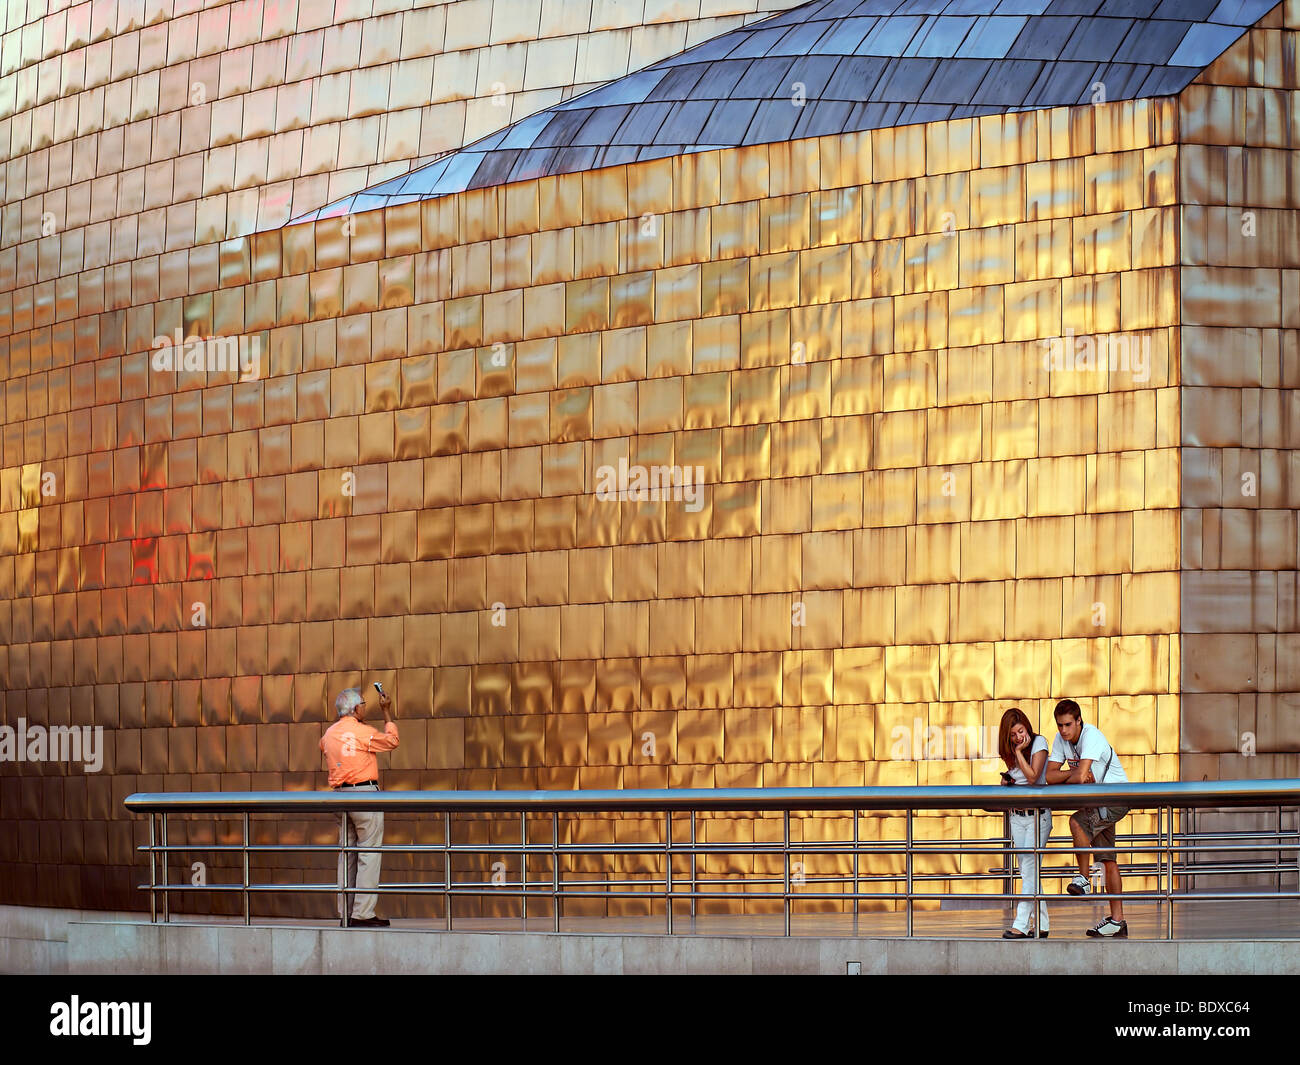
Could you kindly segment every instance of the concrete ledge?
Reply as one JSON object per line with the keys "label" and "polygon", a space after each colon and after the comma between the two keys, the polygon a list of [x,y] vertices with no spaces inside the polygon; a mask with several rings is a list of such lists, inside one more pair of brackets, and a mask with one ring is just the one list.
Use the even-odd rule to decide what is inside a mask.
{"label": "concrete ledge", "polygon": [[0,974],[58,974],[67,972],[67,942],[69,925],[73,922],[140,922],[140,914],[77,910],[48,907],[33,907],[2,905],[0,909]]}
{"label": "concrete ledge", "polygon": [[77,974],[140,973],[173,974],[602,974],[845,974],[849,962],[860,963],[863,975],[978,974],[1064,975],[1139,974],[1300,974],[1300,940],[1214,941],[1131,941],[1054,940],[1032,944],[999,940],[879,939],[621,935],[405,930],[352,930],[290,926],[199,925],[83,922],[69,924],[66,972]]}

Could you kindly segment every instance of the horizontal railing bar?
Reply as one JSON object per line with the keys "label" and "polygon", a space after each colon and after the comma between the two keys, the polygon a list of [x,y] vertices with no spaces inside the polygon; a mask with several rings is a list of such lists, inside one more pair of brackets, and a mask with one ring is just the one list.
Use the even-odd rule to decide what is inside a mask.
{"label": "horizontal railing bar", "polygon": [[[140,844],[135,849],[141,853],[205,852],[210,853],[340,853],[443,853],[494,856],[518,854],[544,856],[558,853],[564,855],[671,854],[675,856],[706,855],[783,855],[787,850],[796,857],[812,854],[845,855],[905,856],[905,841],[871,848],[844,841],[812,845],[792,842],[788,847],[781,843],[692,845],[678,842],[671,846],[646,844],[574,845],[485,845],[393,844],[333,846],[321,844],[223,844]],[[987,846],[989,855],[1045,853],[1049,856],[1095,852],[1098,847],[1050,846],[1041,848],[998,846],[997,840],[959,840],[924,846],[913,843],[913,855],[984,855],[979,846]],[[1224,844],[1200,845],[1189,842],[1184,846],[1171,848],[1160,846],[1126,846],[1127,837],[1120,836],[1114,849],[1124,854],[1207,852],[1300,852],[1300,844]]]}
{"label": "horizontal railing bar", "polygon": [[[1127,903],[1163,903],[1171,897],[1181,904],[1187,901],[1300,900],[1300,892],[1254,892],[1189,894],[1133,891],[1120,894],[1092,893],[1086,896],[1038,895],[1046,901],[1079,903],[1120,899]],[[523,889],[506,885],[488,887],[482,884],[430,885],[380,886],[364,889],[365,894],[437,894],[476,898],[509,897],[555,898],[552,887]],[[277,884],[191,885],[173,884],[151,888],[155,892],[273,892],[339,894],[338,884]],[[584,883],[585,890],[563,890],[559,896],[566,901],[580,898],[654,902],[665,898],[665,880],[635,883],[641,891],[594,890]],[[793,901],[905,901],[909,896],[904,892],[791,892],[788,897]],[[782,892],[693,891],[678,887],[679,881],[673,884],[673,901],[701,898],[736,901],[783,900],[788,896]],[[985,901],[1024,901],[1034,896],[1002,893],[984,893],[961,898]],[[915,901],[951,901],[956,897],[950,894],[913,892],[910,897]],[[348,895],[364,893],[355,887],[347,890]],[[140,890],[151,890],[150,885],[142,884]]]}
{"label": "horizontal railing bar", "polygon": [[587,811],[602,812],[724,811],[937,810],[1001,811],[1016,808],[1064,809],[1113,804],[1135,809],[1158,806],[1185,808],[1291,804],[1300,803],[1300,779],[1274,779],[1206,782],[1149,782],[1107,786],[1083,785],[1008,788],[1000,786],[877,787],[867,788],[640,789],[575,791],[456,791],[135,793],[125,800],[125,807],[133,813],[358,811],[519,812]]}

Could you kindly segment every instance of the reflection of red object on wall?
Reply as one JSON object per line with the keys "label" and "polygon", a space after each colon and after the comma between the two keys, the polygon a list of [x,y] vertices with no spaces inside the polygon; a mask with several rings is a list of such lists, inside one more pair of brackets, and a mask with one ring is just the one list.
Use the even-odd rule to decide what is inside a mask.
{"label": "reflection of red object on wall", "polygon": [[132,584],[154,584],[158,582],[157,550],[158,537],[132,538]]}
{"label": "reflection of red object on wall", "polygon": [[145,454],[141,466],[141,481],[140,488],[142,492],[152,490],[162,490],[168,487],[166,476],[166,451],[154,445],[145,449]]}
{"label": "reflection of red object on wall", "polygon": [[186,580],[211,580],[215,577],[214,555],[215,537],[211,534],[191,534],[186,537]]}

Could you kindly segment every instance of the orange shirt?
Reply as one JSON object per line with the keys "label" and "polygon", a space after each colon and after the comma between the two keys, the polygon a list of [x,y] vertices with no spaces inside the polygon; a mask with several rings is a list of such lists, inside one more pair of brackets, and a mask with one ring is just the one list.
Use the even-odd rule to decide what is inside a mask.
{"label": "orange shirt", "polygon": [[350,715],[341,718],[325,732],[320,741],[320,746],[326,757],[329,787],[333,788],[343,784],[355,784],[378,779],[378,764],[374,753],[392,750],[399,745],[398,729],[393,721],[386,722],[383,733]]}

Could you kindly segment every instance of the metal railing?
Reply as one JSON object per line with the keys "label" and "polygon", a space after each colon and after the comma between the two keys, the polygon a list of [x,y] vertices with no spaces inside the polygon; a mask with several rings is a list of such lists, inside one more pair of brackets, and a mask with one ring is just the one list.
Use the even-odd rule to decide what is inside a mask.
{"label": "metal railing", "polygon": [[[1293,830],[1284,829],[1284,810],[1300,808],[1300,780],[1144,783],[1113,786],[793,788],[539,792],[303,792],[134,794],[125,800],[127,811],[148,816],[148,843],[137,848],[148,857],[151,921],[170,920],[170,896],[179,892],[240,893],[244,924],[252,923],[252,897],[272,893],[439,895],[449,931],[457,899],[517,897],[526,925],[530,900],[548,900],[554,929],[559,932],[565,903],[625,900],[662,904],[667,933],[674,932],[674,903],[694,914],[703,900],[779,903],[787,936],[799,904],[832,902],[852,910],[855,934],[861,906],[886,903],[905,913],[905,936],[914,935],[916,904],[961,898],[989,902],[1061,901],[1061,895],[1044,891],[1042,881],[1075,875],[1078,854],[1097,848],[1053,845],[1015,848],[1005,832],[1001,837],[918,839],[918,813],[1009,814],[1013,808],[1072,812],[1083,807],[1115,805],[1155,815],[1155,831],[1117,836],[1121,872],[1155,882],[1152,889],[1122,893],[1125,903],[1163,903],[1166,938],[1174,938],[1174,904],[1300,899],[1300,891],[1282,891],[1283,875],[1300,874],[1300,815]],[[339,878],[332,883],[254,883],[250,855],[288,853],[341,855],[364,852],[441,855],[441,877],[431,882],[388,883],[360,890]],[[377,847],[346,844],[346,811],[440,817],[442,838],[440,843],[384,843]],[[340,820],[340,844],[258,844],[250,833],[251,816],[332,814]],[[564,822],[599,815],[645,814],[658,830],[654,840],[601,843],[562,842]],[[238,855],[239,883],[176,883],[168,879],[169,857],[182,851]],[[698,832],[701,814],[752,814],[755,823],[779,813],[780,839],[705,843]],[[169,842],[169,816],[236,815],[242,819],[242,838],[236,843]],[[1179,827],[1192,823],[1186,812],[1248,808],[1276,811],[1276,829],[1200,832]],[[576,879],[574,865],[595,856],[654,856],[657,869],[639,878]],[[455,843],[455,820],[518,815],[519,843]],[[518,882],[455,880],[453,860],[518,857]],[[794,814],[852,817],[852,838],[825,840],[793,839],[791,825]],[[776,873],[709,877],[699,870],[699,859],[719,855],[767,857]],[[1265,874],[1275,879],[1274,891],[1190,891],[1189,879]],[[988,855],[1000,864],[972,872],[918,868],[928,857]],[[1011,893],[1017,854],[1038,853],[1040,884],[1033,894]],[[863,818],[890,812],[903,821],[896,839],[862,839]],[[851,871],[805,877],[798,857],[851,856]],[[992,880],[1004,881],[1002,893],[918,890],[920,884],[955,890]],[[529,818],[550,820],[549,840],[529,840]],[[529,862],[549,865],[549,876],[532,876]],[[1070,858],[1069,867],[1044,868],[1046,859]],[[901,863],[902,869],[863,870],[864,860],[876,866]],[[1109,901],[1114,895],[1092,892],[1086,898]]]}

